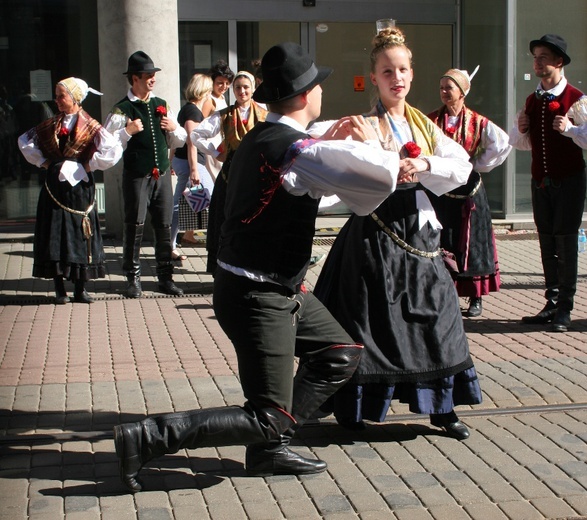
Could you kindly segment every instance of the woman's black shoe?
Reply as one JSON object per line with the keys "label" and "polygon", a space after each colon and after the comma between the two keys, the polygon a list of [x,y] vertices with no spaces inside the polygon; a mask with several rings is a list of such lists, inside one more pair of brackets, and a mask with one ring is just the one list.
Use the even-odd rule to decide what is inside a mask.
{"label": "woman's black shoe", "polygon": [[74,295],[74,302],[81,303],[90,304],[94,302],[94,298],[86,291],[84,290],[78,293],[77,291]]}
{"label": "woman's black shoe", "polygon": [[85,282],[81,280],[77,280],[75,283],[74,302],[81,303],[90,304],[94,302],[94,298],[85,290]]}
{"label": "woman's black shoe", "polygon": [[469,309],[465,312],[465,316],[470,317],[476,317],[481,316],[482,312],[482,297],[473,297],[469,299]]}
{"label": "woman's black shoe", "polygon": [[444,429],[449,436],[458,440],[466,440],[470,435],[468,428],[460,421],[455,413],[453,412],[446,414],[430,414],[430,420],[432,425]]}
{"label": "woman's black shoe", "polygon": [[54,282],[56,298],[55,303],[59,305],[63,305],[68,303],[71,301],[65,289],[63,276],[58,276],[54,278]]}

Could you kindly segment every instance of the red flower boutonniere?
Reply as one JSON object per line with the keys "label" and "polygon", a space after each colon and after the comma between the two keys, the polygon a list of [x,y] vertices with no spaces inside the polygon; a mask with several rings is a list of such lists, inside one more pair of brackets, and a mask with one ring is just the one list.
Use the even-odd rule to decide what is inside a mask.
{"label": "red flower boutonniere", "polygon": [[560,108],[560,103],[557,101],[551,101],[550,103],[549,101],[548,107],[549,111],[554,112],[558,111]]}
{"label": "red flower boutonniere", "polygon": [[161,105],[159,106],[157,106],[155,111],[158,116],[162,117],[167,115],[167,110],[165,106]]}
{"label": "red flower boutonniere", "polygon": [[58,136],[59,138],[68,136],[69,134],[69,130],[65,127],[62,126],[59,131],[58,134]]}
{"label": "red flower boutonniere", "polygon": [[415,158],[419,157],[421,153],[421,149],[415,142],[411,141],[407,142],[404,146],[409,158]]}
{"label": "red flower boutonniere", "polygon": [[455,134],[457,129],[455,126],[446,126],[445,131],[447,134],[451,135],[451,136]]}
{"label": "red flower boutonniere", "polygon": [[246,128],[248,121],[248,119],[243,119],[242,122],[243,126],[245,126]]}

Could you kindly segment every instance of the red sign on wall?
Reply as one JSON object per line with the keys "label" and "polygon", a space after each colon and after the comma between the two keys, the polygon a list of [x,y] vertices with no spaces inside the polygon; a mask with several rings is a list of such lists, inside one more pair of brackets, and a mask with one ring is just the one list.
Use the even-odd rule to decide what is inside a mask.
{"label": "red sign on wall", "polygon": [[365,89],[365,77],[363,76],[354,76],[354,91],[357,92],[363,92]]}

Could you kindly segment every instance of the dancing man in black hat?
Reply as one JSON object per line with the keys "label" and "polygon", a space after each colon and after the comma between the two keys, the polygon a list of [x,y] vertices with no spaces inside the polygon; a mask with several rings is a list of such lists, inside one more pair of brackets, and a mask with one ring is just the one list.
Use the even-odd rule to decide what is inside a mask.
{"label": "dancing man in black hat", "polygon": [[518,113],[517,120],[510,134],[510,144],[519,150],[532,150],[531,187],[534,219],[538,232],[545,283],[546,304],[538,314],[521,318],[524,323],[541,324],[552,322],[552,332],[566,332],[570,324],[578,273],[578,230],[581,225],[586,193],[586,173],[582,150],[587,148],[587,96],[567,82],[562,69],[572,61],[567,54],[567,42],[557,34],[547,34],[530,42],[534,71],[540,82],[535,92],[527,98],[524,109]]}
{"label": "dancing man in black hat", "polygon": [[[214,290],[214,310],[221,326],[233,343],[238,357],[240,380],[246,401],[244,406],[232,406],[161,415],[114,428],[116,450],[119,457],[121,478],[130,491],[142,489],[137,477],[142,466],[153,458],[187,448],[246,445],[246,471],[253,476],[318,473],[327,469],[323,461],[303,457],[287,448],[295,431],[315,412],[322,403],[349,379],[356,368],[363,347],[354,342],[317,299],[305,289],[303,282],[310,259],[318,205],[321,197],[335,194],[357,214],[368,214],[394,190],[403,165],[397,153],[382,150],[376,141],[375,132],[361,116],[353,116],[337,121],[320,140],[310,139],[305,127],[320,115],[322,90],[320,85],[332,70],[317,66],[298,44],[284,43],[271,48],[262,59],[263,82],[253,95],[255,101],[267,103],[269,110],[266,122],[260,123],[244,137],[233,162],[225,206],[226,220],[222,228]],[[299,357],[299,367],[294,378],[294,356]]]}
{"label": "dancing man in black hat", "polygon": [[178,122],[164,99],[155,97],[152,93],[156,80],[154,75],[162,69],[155,67],[150,57],[142,51],[138,51],[129,56],[126,74],[131,86],[125,97],[114,106],[106,121],[105,127],[120,139],[124,149],[123,160],[124,165],[122,189],[124,204],[123,269],[128,281],[126,296],[130,298],[139,298],[142,294],[140,277],[141,271],[139,257],[147,208],[150,213],[154,232],[156,269],[160,289],[164,294],[179,296],[184,292],[174,284],[172,276],[173,272],[171,236],[171,226],[173,198],[170,170],[169,150],[183,145],[187,137],[185,130]]}

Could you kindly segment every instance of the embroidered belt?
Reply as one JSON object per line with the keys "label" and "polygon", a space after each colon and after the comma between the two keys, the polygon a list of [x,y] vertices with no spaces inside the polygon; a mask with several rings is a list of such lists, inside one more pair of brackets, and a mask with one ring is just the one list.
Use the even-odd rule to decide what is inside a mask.
{"label": "embroidered belt", "polygon": [[375,213],[371,213],[370,215],[377,224],[381,227],[384,232],[390,236],[393,241],[403,249],[411,253],[421,257],[429,258],[433,258],[438,256],[442,253],[440,249],[432,252],[423,251],[413,247],[403,240],[388,227],[383,223]]}
{"label": "embroidered belt", "polygon": [[448,193],[445,193],[444,195],[451,198],[458,199],[463,199],[472,198],[479,190],[482,184],[482,180],[480,179],[472,191],[467,195],[460,195]]}
{"label": "embroidered belt", "polygon": [[88,263],[92,263],[91,247],[91,243],[89,239],[93,236],[93,232],[91,222],[89,215],[95,205],[95,201],[84,211],[72,209],[67,207],[58,201],[56,197],[52,193],[49,188],[46,179],[45,182],[45,187],[52,200],[62,209],[70,213],[82,216],[82,229],[84,237],[87,241],[87,249]]}

